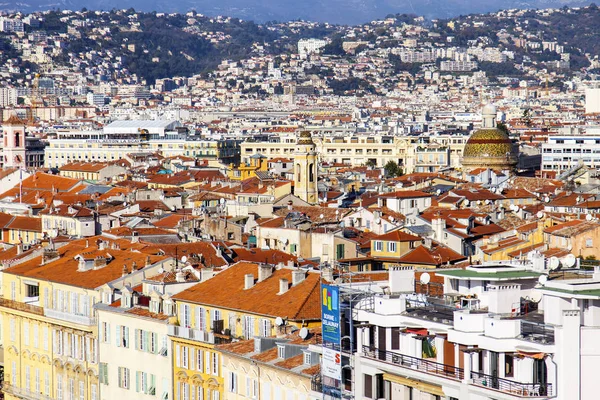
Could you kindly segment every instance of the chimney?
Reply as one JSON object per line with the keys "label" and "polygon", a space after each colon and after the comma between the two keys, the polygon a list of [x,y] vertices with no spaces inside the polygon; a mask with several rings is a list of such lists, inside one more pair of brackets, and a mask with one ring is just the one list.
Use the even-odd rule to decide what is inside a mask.
{"label": "chimney", "polygon": [[86,240],[85,244],[85,248],[88,248],[89,246],[89,240]]}
{"label": "chimney", "polygon": [[280,289],[278,294],[281,295],[287,292],[288,291],[289,281],[286,279],[280,279],[279,284]]}
{"label": "chimney", "polygon": [[306,275],[304,270],[297,269],[299,270],[296,270],[292,271],[292,286],[295,286],[304,281]]}
{"label": "chimney", "polygon": [[268,278],[272,275],[272,266],[268,264],[260,264],[258,270],[258,282],[262,282]]}
{"label": "chimney", "polygon": [[128,268],[126,264],[124,264],[122,270],[122,277],[126,276],[127,274],[128,276]]}
{"label": "chimney", "polygon": [[202,268],[201,271],[201,281],[203,282],[213,277],[214,275],[213,269],[211,268]]}
{"label": "chimney", "polygon": [[147,256],[145,264],[145,267],[147,267],[151,266],[151,260],[150,256]]}
{"label": "chimney", "polygon": [[18,255],[22,254],[23,250],[23,247],[21,243],[17,244],[17,255]]}
{"label": "chimney", "polygon": [[138,269],[137,264],[134,260],[132,263],[132,269],[131,267],[132,272],[136,271]]}
{"label": "chimney", "polygon": [[293,209],[293,202],[290,200],[289,202],[288,200],[287,209],[290,211],[294,210]]}
{"label": "chimney", "polygon": [[179,269],[176,273],[176,282],[181,283],[185,282],[186,281],[185,276],[185,272],[184,274],[183,270]]}
{"label": "chimney", "polygon": [[291,259],[287,261],[287,264],[288,268],[294,268],[294,261]]}
{"label": "chimney", "polygon": [[244,280],[244,289],[247,290],[253,287],[254,285],[254,278],[253,274],[246,274]]}
{"label": "chimney", "polygon": [[321,270],[321,275],[323,280],[327,282],[333,282],[333,268],[329,267],[323,267]]}

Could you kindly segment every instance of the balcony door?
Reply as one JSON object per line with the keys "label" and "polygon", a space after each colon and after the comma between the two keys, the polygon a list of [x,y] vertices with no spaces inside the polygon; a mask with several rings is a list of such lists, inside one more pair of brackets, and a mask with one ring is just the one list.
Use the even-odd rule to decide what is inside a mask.
{"label": "balcony door", "polygon": [[386,328],[379,326],[377,330],[378,330],[378,342],[379,358],[383,360],[387,359],[386,358]]}

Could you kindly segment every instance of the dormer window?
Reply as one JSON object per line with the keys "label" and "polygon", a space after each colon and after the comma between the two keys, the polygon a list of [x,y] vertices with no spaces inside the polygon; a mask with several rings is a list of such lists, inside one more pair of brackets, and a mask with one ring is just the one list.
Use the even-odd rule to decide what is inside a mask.
{"label": "dormer window", "polygon": [[278,345],[278,358],[283,359],[285,359],[285,346],[283,345]]}

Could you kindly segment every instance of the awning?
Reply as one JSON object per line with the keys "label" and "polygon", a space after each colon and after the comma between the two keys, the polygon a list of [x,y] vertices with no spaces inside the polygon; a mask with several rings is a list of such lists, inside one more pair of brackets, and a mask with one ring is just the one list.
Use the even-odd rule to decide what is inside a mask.
{"label": "awning", "polygon": [[421,336],[427,336],[428,334],[428,330],[424,328],[407,328],[405,331],[405,333],[414,334]]}
{"label": "awning", "polygon": [[436,385],[409,378],[399,376],[386,373],[383,374],[383,379],[390,382],[399,384],[417,389],[420,391],[428,393],[436,396],[445,397],[446,395],[443,391],[441,386]]}
{"label": "awning", "polygon": [[537,352],[526,352],[518,350],[517,353],[518,356],[531,358],[540,360],[545,358],[546,354],[547,353]]}

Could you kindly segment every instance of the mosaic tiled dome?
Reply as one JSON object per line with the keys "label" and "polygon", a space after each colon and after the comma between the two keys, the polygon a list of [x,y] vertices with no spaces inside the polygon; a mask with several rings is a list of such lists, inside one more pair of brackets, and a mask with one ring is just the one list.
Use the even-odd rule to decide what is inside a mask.
{"label": "mosaic tiled dome", "polygon": [[309,145],[314,144],[311,133],[308,131],[302,131],[299,136],[298,141],[297,139],[297,144],[305,144]]}
{"label": "mosaic tiled dome", "polygon": [[509,137],[502,131],[496,128],[487,128],[476,131],[468,140],[463,151],[463,157],[504,157],[508,154],[512,154],[513,150],[513,144]]}
{"label": "mosaic tiled dome", "polygon": [[486,168],[504,170],[510,170],[514,168],[517,163],[517,159],[516,148],[506,133],[496,127],[496,108],[492,105],[487,105],[482,109],[483,127],[472,134],[464,147],[462,163],[464,169],[468,171],[479,168]]}

